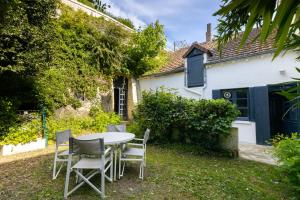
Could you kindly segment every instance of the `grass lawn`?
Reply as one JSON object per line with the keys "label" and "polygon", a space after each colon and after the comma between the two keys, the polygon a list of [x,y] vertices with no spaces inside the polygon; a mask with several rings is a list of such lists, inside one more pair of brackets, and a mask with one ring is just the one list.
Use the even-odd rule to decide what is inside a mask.
{"label": "grass lawn", "polygon": [[[127,167],[123,178],[112,184],[107,182],[106,185],[106,199],[215,199],[293,199],[297,199],[296,194],[290,190],[289,185],[282,183],[276,173],[275,167],[255,162],[243,160],[216,157],[212,156],[202,156],[189,153],[169,147],[149,146],[147,165],[144,182],[138,179],[138,166],[133,164]],[[22,154],[16,156],[0,157],[0,199],[63,199],[63,192],[65,175],[65,171],[55,180],[51,180],[51,173],[53,158],[53,150],[50,148],[45,150]],[[100,198],[89,186],[85,185],[71,196],[69,199],[82,199],[87,200]],[[70,180],[74,183],[74,178]],[[98,181],[97,177],[94,181]]]}

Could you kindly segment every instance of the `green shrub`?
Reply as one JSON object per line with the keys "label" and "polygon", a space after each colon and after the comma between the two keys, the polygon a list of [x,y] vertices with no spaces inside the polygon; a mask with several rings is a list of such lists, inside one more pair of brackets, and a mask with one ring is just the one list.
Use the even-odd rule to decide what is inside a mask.
{"label": "green shrub", "polygon": [[300,134],[294,133],[290,137],[278,136],[274,139],[272,143],[274,147],[273,150],[274,155],[277,157],[280,165],[279,166],[280,171],[284,174],[285,180],[293,184],[298,192],[300,193]]}
{"label": "green shrub", "polygon": [[[51,116],[47,118],[48,139],[54,141],[55,139],[55,133],[62,130],[71,129],[73,135],[77,135],[87,133],[97,132],[101,132],[105,131],[108,124],[116,124],[120,123],[120,117],[114,113],[107,113],[101,110],[96,111],[98,112],[94,112],[93,116],[77,117],[72,117],[60,119],[56,119],[55,117]],[[0,145],[8,144],[12,144],[27,143],[31,141],[35,141],[38,138],[42,137],[42,124],[40,119],[36,119],[26,122],[16,127],[10,127],[8,133],[0,137]]]}
{"label": "green shrub", "polygon": [[37,140],[42,134],[41,120],[39,119],[35,119],[29,122],[26,122],[20,125],[21,126],[13,127],[9,128],[8,133],[0,138],[0,145],[10,144],[14,144],[15,145],[21,143],[23,144],[28,142]]}
{"label": "green shrub", "polygon": [[16,114],[15,108],[10,100],[6,98],[0,97],[0,137],[6,132],[9,130],[9,127],[13,127],[17,121],[18,117]]}
{"label": "green shrub", "polygon": [[194,100],[181,97],[174,94],[168,90],[162,89],[156,91],[144,92],[142,101],[137,107],[134,116],[135,121],[133,127],[138,133],[142,133],[147,128],[151,128],[151,141],[158,143],[186,143],[200,145],[204,148],[209,149],[219,149],[219,136],[222,135],[226,136],[230,133],[231,124],[238,115],[238,112],[234,105],[227,101],[222,99],[214,100]]}
{"label": "green shrub", "polygon": [[108,124],[116,124],[120,123],[120,117],[114,113],[107,113],[101,110],[97,110],[99,111],[93,113],[93,116],[79,117],[74,117],[59,119],[55,119],[54,117],[50,117],[47,121],[48,132],[49,136],[49,140],[55,140],[55,135],[56,131],[60,131],[68,129],[71,129],[73,135],[77,135],[85,133],[94,132],[103,132],[105,131]]}

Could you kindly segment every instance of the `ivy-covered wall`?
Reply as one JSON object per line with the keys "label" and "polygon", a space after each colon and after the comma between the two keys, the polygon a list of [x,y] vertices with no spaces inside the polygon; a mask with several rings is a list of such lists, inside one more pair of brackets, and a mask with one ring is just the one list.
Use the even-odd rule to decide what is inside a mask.
{"label": "ivy-covered wall", "polygon": [[[157,22],[135,32],[129,32],[117,25],[101,18],[96,18],[80,11],[75,11],[55,0],[12,0],[3,2],[0,6],[0,80],[1,84],[0,91],[0,107],[6,107],[0,111],[0,124],[9,114],[21,109],[40,109],[42,105],[47,108],[50,113],[59,108],[69,105],[76,108],[81,106],[80,100],[91,100],[104,93],[109,95],[111,88],[112,79],[116,76],[137,77],[160,66],[165,58],[163,51],[166,43],[163,27]],[[10,117],[10,123],[6,122],[0,125],[0,133],[17,121],[15,117]]]}

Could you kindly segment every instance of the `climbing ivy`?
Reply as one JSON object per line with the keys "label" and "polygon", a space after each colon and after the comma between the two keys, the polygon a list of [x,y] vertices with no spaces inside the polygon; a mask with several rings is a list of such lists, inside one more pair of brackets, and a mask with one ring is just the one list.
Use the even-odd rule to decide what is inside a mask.
{"label": "climbing ivy", "polygon": [[[135,32],[130,32],[112,22],[90,16],[80,11],[76,11],[54,0],[15,0],[9,1],[1,0],[0,13],[1,22],[0,27],[0,82],[5,81],[5,85],[0,86],[0,93],[4,100],[9,102],[14,109],[39,109],[38,105],[46,106],[51,111],[66,105],[80,106],[80,99],[93,99],[98,91],[108,91],[111,87],[112,79],[117,76],[137,77],[157,67],[163,60],[164,55],[162,52],[165,46],[164,27],[157,22]],[[12,85],[22,85],[22,90],[18,87],[8,87]]]}

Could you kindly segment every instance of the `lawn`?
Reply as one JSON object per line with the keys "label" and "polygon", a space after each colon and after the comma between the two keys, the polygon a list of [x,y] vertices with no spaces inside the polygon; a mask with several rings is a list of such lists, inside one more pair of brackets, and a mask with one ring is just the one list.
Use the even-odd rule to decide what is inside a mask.
{"label": "lawn", "polygon": [[[297,199],[296,194],[291,191],[289,186],[281,182],[277,174],[274,166],[244,160],[224,158],[215,156],[205,156],[185,151],[184,148],[164,147],[152,146],[150,145],[148,149],[148,160],[144,181],[138,180],[138,167],[133,164],[126,168],[125,175],[122,179],[116,182],[106,184],[106,193],[107,199],[215,199]],[[51,180],[51,174],[53,155],[52,147],[48,149],[15,156],[4,157],[0,157],[0,199],[62,199],[63,195],[64,179],[65,172],[59,176],[57,180]],[[98,199],[99,196],[91,189],[87,186],[83,186],[68,199]]]}

